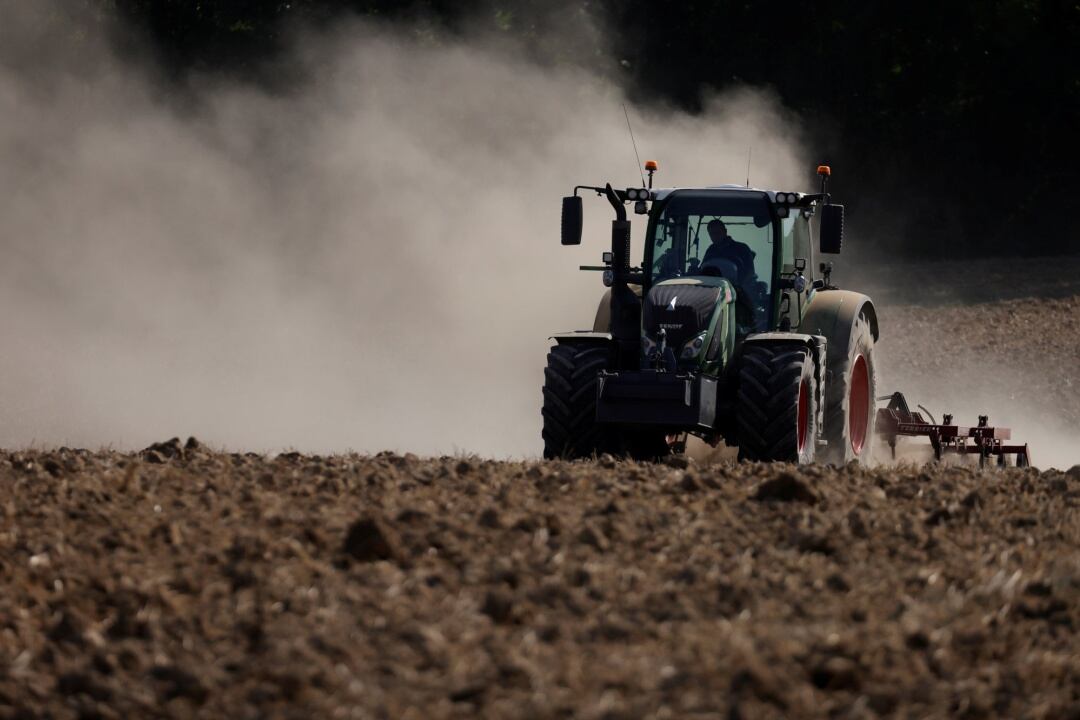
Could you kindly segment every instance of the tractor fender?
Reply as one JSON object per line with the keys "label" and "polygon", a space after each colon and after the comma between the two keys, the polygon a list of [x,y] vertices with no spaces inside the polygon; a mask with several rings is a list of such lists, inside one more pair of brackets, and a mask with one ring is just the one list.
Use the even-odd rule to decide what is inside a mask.
{"label": "tractor fender", "polygon": [[607,351],[607,369],[614,369],[618,353],[618,346],[611,333],[605,332],[592,332],[585,330],[560,333],[549,336],[549,340],[554,340],[558,346],[575,346],[581,349],[592,347],[605,347]]}
{"label": "tractor fender", "polygon": [[572,332],[558,333],[548,338],[560,345],[581,344],[602,344],[613,343],[613,336],[607,332],[574,331]]}
{"label": "tractor fender", "polygon": [[599,303],[596,313],[593,325],[593,332],[598,333],[606,333],[610,331],[611,319],[610,303],[611,297],[611,290],[609,289],[603,295]]}
{"label": "tractor fender", "polygon": [[798,328],[803,333],[822,336],[828,339],[827,360],[830,364],[835,361],[847,357],[852,331],[860,314],[865,314],[869,320],[871,333],[876,343],[879,336],[878,322],[874,305],[868,296],[853,291],[841,290],[823,290],[814,293]]}

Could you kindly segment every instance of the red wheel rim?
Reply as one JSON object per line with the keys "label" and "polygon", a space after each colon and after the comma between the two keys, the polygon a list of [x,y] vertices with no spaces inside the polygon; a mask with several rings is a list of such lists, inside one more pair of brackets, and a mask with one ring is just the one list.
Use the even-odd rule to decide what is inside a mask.
{"label": "red wheel rim", "polygon": [[852,449],[856,455],[860,454],[865,444],[869,420],[869,406],[870,398],[868,369],[865,357],[860,354],[856,359],[851,374],[849,393],[849,436]]}
{"label": "red wheel rim", "polygon": [[809,418],[809,382],[803,381],[800,386],[798,404],[797,435],[798,453],[802,454],[806,446],[808,432]]}

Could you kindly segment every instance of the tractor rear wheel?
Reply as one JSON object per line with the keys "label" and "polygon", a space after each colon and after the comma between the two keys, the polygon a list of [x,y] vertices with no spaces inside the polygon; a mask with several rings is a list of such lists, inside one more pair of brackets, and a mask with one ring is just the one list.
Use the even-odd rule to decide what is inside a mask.
{"label": "tractor rear wheel", "polygon": [[544,457],[548,459],[560,458],[573,459],[611,451],[612,445],[609,430],[595,422],[598,372],[608,367],[610,352],[606,345],[566,344],[552,347],[547,357],[542,408],[543,423]]}
{"label": "tractor rear wheel", "polygon": [[814,363],[807,349],[791,345],[771,346],[754,344],[743,353],[740,371],[736,415],[738,427],[739,460],[788,462],[802,464],[814,462],[816,446],[817,389],[814,377]]}
{"label": "tractor rear wheel", "polygon": [[865,465],[869,463],[872,456],[875,413],[876,369],[874,358],[874,342],[869,319],[861,313],[852,329],[847,352],[829,362],[824,421],[824,432],[828,445],[827,460],[842,465],[853,460]]}

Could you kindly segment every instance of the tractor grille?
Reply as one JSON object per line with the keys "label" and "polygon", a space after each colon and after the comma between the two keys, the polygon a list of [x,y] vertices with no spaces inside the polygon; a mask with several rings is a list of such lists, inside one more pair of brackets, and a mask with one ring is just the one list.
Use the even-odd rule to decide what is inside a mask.
{"label": "tractor grille", "polygon": [[[643,328],[648,335],[655,339],[662,327],[667,330],[668,345],[677,353],[684,343],[706,329],[720,293],[720,288],[683,284],[653,286],[648,294],[643,310]],[[671,309],[672,300],[675,300],[675,308]]]}

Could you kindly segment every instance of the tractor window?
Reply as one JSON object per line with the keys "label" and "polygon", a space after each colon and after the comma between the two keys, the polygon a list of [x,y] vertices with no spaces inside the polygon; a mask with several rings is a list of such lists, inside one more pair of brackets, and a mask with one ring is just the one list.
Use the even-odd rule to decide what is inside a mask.
{"label": "tractor window", "polygon": [[795,247],[795,236],[796,218],[789,217],[781,220],[782,250],[782,259],[783,271],[789,273],[794,271],[794,260],[796,256]]}
{"label": "tractor window", "polygon": [[[755,277],[767,283],[772,275],[774,245],[771,213],[763,197],[734,197],[708,193],[690,193],[682,192],[670,199],[656,222],[651,258],[652,282],[678,276],[699,274],[708,259],[726,258],[736,263],[739,276],[730,278],[734,283]],[[783,229],[790,233],[792,222]]]}
{"label": "tractor window", "polygon": [[807,218],[800,214],[795,217],[782,219],[783,253],[783,271],[789,273],[794,271],[794,262],[796,258],[802,258],[809,263],[810,257],[810,243],[809,224]]}
{"label": "tractor window", "polygon": [[[811,246],[809,222],[808,218],[801,216],[795,220],[794,229],[794,256],[807,259],[808,265],[811,258]],[[809,277],[813,277],[813,268],[808,268]]]}
{"label": "tractor window", "polygon": [[775,257],[774,228],[771,210],[764,195],[710,191],[683,191],[672,195],[655,221],[651,245],[647,250],[652,282],[688,275],[724,276],[734,284],[745,305],[752,306],[754,318],[752,324],[755,329],[767,322]]}

